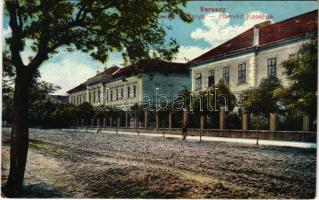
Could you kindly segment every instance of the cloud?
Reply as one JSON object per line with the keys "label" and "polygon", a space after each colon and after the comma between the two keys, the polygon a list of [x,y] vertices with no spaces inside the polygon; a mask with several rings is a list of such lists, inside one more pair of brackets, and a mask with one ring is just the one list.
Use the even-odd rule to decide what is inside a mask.
{"label": "cloud", "polygon": [[89,78],[96,74],[96,70],[92,68],[89,64],[85,63],[78,62],[78,61],[71,58],[66,58],[64,59],[63,59],[59,62],[51,62],[43,64],[44,65],[40,67],[41,79],[41,80],[52,83],[61,87],[61,90],[57,91],[55,94],[65,95],[67,90],[71,89],[76,86],[85,81]]}
{"label": "cloud", "polygon": [[[204,28],[198,28],[194,30],[191,34],[191,38],[198,40],[203,40],[209,43],[214,47],[215,47],[234,37],[247,30],[255,25],[268,20],[265,17],[257,19],[245,19],[244,23],[240,25],[236,24],[230,24],[231,19],[229,18],[221,17],[221,14],[230,15],[227,13],[212,13],[204,17],[203,23]],[[259,11],[252,11],[246,15],[253,16],[262,15],[267,16],[267,13],[263,13]]]}
{"label": "cloud", "polygon": [[211,49],[209,48],[203,48],[196,46],[180,46],[180,48],[175,60],[173,61],[178,62],[183,62],[183,63],[191,60],[201,55]]}

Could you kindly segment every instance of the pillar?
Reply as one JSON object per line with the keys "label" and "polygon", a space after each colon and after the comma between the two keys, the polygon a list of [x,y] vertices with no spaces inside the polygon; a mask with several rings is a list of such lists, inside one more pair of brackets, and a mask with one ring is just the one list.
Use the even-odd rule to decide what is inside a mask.
{"label": "pillar", "polygon": [[270,125],[269,127],[270,131],[275,131],[277,130],[278,122],[278,115],[274,113],[270,113],[270,120],[269,118]]}
{"label": "pillar", "polygon": [[144,111],[144,128],[147,129],[149,124],[149,111]]}
{"label": "pillar", "polygon": [[120,117],[118,113],[117,118],[117,120],[116,125],[118,129],[120,126]]}
{"label": "pillar", "polygon": [[97,118],[97,127],[101,126],[100,125],[100,120],[101,119]]}
{"label": "pillar", "polygon": [[310,122],[309,115],[308,115],[305,113],[303,113],[303,131],[309,131],[309,126]]}
{"label": "pillar", "polygon": [[202,112],[200,115],[200,129],[203,130],[204,128],[204,115]]}
{"label": "pillar", "polygon": [[110,128],[112,128],[113,122],[113,117],[111,115],[109,119],[110,124]]}
{"label": "pillar", "polygon": [[126,110],[125,115],[125,128],[128,128],[128,112]]}
{"label": "pillar", "polygon": [[185,110],[183,112],[183,126],[188,126],[188,112],[189,111]]}
{"label": "pillar", "polygon": [[135,124],[135,128],[138,128],[138,118],[136,113],[134,118]]}
{"label": "pillar", "polygon": [[219,112],[219,127],[220,129],[224,129],[225,127],[224,123],[225,119],[225,113],[224,108],[221,108]]}
{"label": "pillar", "polygon": [[159,112],[157,111],[155,112],[156,118],[156,128],[158,131],[159,127]]}
{"label": "pillar", "polygon": [[172,112],[169,112],[168,121],[168,128],[171,129],[172,127]]}
{"label": "pillar", "polygon": [[103,118],[103,127],[106,127],[106,118]]}
{"label": "pillar", "polygon": [[250,113],[248,112],[243,112],[242,121],[242,129],[244,130],[248,130],[249,129],[250,121]]}

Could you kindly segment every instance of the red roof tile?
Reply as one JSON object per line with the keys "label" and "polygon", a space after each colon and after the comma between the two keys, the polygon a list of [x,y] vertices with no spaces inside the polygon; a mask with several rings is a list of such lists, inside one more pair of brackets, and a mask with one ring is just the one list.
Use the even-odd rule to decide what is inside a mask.
{"label": "red roof tile", "polygon": [[301,35],[307,34],[308,33],[317,32],[318,17],[317,10],[314,10],[314,11],[303,14],[271,25],[262,27],[259,32],[259,45],[261,45],[274,42],[280,40],[287,39]]}
{"label": "red roof tile", "polygon": [[161,60],[155,59],[151,59],[153,60],[145,61],[140,61],[136,63],[126,67],[122,68],[113,76],[114,78],[124,76],[128,76],[144,72],[149,72],[168,73],[166,74],[173,73],[184,74],[188,74],[188,69],[186,64],[185,63],[181,63],[169,62]]}
{"label": "red roof tile", "polygon": [[235,37],[228,41],[209,51],[194,59],[189,62],[190,64],[200,62],[226,53],[231,52],[242,49],[250,47],[252,47],[253,41],[253,28],[250,29]]}
{"label": "red roof tile", "polygon": [[[264,24],[264,23],[257,25],[259,29],[259,45],[263,45],[268,44],[282,40],[286,39],[290,39],[294,37],[305,35],[309,33],[317,32],[318,18],[317,10],[316,10],[297,16],[288,19],[274,24]],[[253,47],[253,27],[248,30],[233,38],[213,49],[209,51],[190,61],[188,64],[200,63],[200,62],[220,56],[227,53],[231,53],[236,51]]]}
{"label": "red roof tile", "polygon": [[101,72],[90,78],[87,80],[92,80],[101,78],[106,77],[111,77],[115,71],[116,72],[119,68],[120,67],[114,66],[111,67],[106,69],[102,72]]}
{"label": "red roof tile", "polygon": [[86,83],[81,83],[81,84],[73,88],[66,92],[70,94],[71,93],[72,93],[80,91],[86,90]]}

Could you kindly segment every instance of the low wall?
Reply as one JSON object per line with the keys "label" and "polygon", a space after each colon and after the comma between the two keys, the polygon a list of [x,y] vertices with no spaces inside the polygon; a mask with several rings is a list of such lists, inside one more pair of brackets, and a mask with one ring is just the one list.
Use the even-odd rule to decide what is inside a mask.
{"label": "low wall", "polygon": [[[279,131],[259,130],[259,139],[277,140],[286,141],[290,141],[309,142],[316,143],[316,139],[317,133],[308,131]],[[187,135],[198,136],[202,135],[203,136],[221,137],[234,138],[247,138],[256,139],[258,134],[257,130],[230,130],[226,129],[222,130],[218,129],[202,129],[204,130],[196,129],[188,129]],[[122,127],[118,129],[118,131],[131,132],[135,132],[155,134],[166,134],[181,135],[182,133],[181,128],[174,128],[170,129],[166,128],[152,129],[138,128],[140,129],[132,128],[122,128]],[[105,130],[111,130],[115,131],[117,129],[113,128],[99,127]],[[100,129],[97,127],[86,127],[90,130],[95,129]],[[87,128],[85,127],[79,127],[82,128]]]}

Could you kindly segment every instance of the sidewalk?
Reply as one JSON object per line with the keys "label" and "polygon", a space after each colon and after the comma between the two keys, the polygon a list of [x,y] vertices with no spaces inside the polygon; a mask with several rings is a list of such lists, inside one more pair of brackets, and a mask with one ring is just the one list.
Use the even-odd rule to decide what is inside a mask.
{"label": "sidewalk", "polygon": [[[309,148],[315,148],[317,147],[316,143],[303,142],[285,141],[273,140],[269,140],[259,139],[259,145],[263,145],[280,146],[288,147]],[[256,139],[240,138],[232,138],[220,137],[202,136],[202,141],[207,141],[228,142],[239,143],[252,144],[256,144]],[[163,137],[163,134],[155,133],[140,133],[138,134],[142,136],[153,137]],[[181,139],[181,135],[165,134],[164,137],[167,138],[176,138]],[[200,140],[200,136],[187,136],[187,140],[198,141]],[[132,135],[136,135],[137,137],[137,132],[132,132],[118,131],[118,134]],[[103,133],[116,134],[116,131],[110,130],[102,130],[101,132]],[[86,130],[82,129],[71,129],[82,132],[86,132]],[[96,133],[97,130],[87,130],[87,132],[91,132]],[[71,130],[69,129],[62,129],[65,130]]]}

